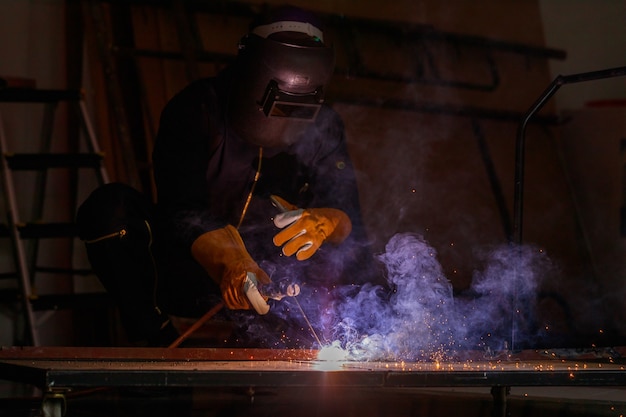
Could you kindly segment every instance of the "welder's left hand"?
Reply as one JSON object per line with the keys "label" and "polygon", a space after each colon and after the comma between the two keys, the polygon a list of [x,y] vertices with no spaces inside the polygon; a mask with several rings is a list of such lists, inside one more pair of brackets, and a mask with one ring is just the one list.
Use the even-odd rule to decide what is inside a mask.
{"label": "welder's left hand", "polygon": [[296,255],[296,259],[300,261],[310,258],[325,241],[335,244],[339,244],[349,235],[352,229],[352,224],[347,214],[336,208],[321,208],[299,209],[278,196],[271,196],[274,204],[285,212],[275,215],[274,224],[283,230],[276,234],[273,241],[276,246],[282,246],[283,255],[289,256]]}

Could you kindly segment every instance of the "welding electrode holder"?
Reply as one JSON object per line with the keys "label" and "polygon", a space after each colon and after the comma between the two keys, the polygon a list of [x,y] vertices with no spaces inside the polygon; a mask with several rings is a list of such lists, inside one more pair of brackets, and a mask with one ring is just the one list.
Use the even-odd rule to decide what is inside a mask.
{"label": "welding electrode holder", "polygon": [[255,309],[258,314],[263,315],[267,314],[271,308],[259,291],[258,286],[258,282],[255,274],[251,272],[247,272],[246,278],[244,280],[243,286],[243,290],[253,308]]}
{"label": "welding electrode holder", "polygon": [[294,297],[300,294],[300,286],[294,283],[290,283],[282,288],[273,288],[272,284],[269,284],[260,289],[259,288],[258,281],[255,274],[248,271],[243,284],[243,290],[249,301],[252,306],[258,314],[263,315],[269,313],[270,305],[267,303],[266,298],[270,298],[278,301],[285,297]]}
{"label": "welding electrode holder", "polygon": [[[275,291],[268,288],[266,288],[263,295],[259,290],[258,281],[255,274],[248,271],[243,284],[243,291],[252,306],[258,314],[263,315],[268,314],[270,307],[265,298],[270,298],[276,300],[280,300],[286,296],[294,297],[300,294],[300,288],[298,284],[290,284],[283,290],[279,289]],[[286,207],[287,202],[275,196],[271,196],[272,204],[279,209],[281,213],[287,212],[295,207]]]}

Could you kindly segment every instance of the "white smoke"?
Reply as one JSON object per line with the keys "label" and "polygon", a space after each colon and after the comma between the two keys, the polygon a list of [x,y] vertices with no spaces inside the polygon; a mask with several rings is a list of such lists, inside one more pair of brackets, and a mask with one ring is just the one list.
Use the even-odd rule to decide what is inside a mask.
{"label": "white smoke", "polygon": [[391,294],[386,294],[379,288],[365,285],[357,290],[353,288],[345,293],[336,307],[338,318],[333,337],[341,342],[354,360],[416,360],[440,358],[463,349],[505,349],[514,339],[524,343],[533,337],[532,309],[539,283],[550,267],[550,262],[543,252],[529,246],[504,245],[484,253],[484,270],[475,272],[471,287],[464,297],[454,297],[452,285],[445,276],[434,249],[419,234],[403,233],[391,238],[379,259],[385,266]]}

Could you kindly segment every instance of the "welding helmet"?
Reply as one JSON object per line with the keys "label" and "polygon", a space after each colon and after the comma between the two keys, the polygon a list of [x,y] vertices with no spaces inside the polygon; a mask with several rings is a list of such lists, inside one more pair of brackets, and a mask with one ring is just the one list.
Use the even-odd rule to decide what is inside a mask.
{"label": "welding helmet", "polygon": [[251,24],[251,31],[240,41],[238,57],[234,65],[234,77],[229,97],[228,110],[229,125],[242,139],[257,146],[270,147],[287,145],[296,141],[301,134],[316,118],[324,100],[324,91],[334,71],[334,50],[325,44],[321,25],[315,16],[301,9],[290,7],[280,7],[260,22]]}

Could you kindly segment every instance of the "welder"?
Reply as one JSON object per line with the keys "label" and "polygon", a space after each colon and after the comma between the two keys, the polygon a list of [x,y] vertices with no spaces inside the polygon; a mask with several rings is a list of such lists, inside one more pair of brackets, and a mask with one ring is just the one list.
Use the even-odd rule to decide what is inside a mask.
{"label": "welder", "polygon": [[377,279],[376,268],[372,268],[366,235],[361,217],[355,172],[348,153],[343,122],[337,113],[323,102],[334,68],[334,52],[317,17],[302,9],[283,6],[262,14],[251,24],[249,32],[241,39],[235,62],[215,76],[194,81],[168,101],[162,113],[153,153],[153,165],[157,196],[155,205],[141,192],[121,183],[107,184],[95,190],[78,210],[77,223],[94,271],[116,301],[129,339],[135,344],[168,345],[177,335],[168,316],[197,317],[221,301],[231,313],[243,313],[236,318],[248,328],[280,312],[262,316],[255,311],[243,288],[246,280],[252,279],[263,295],[265,288],[295,282],[302,288],[301,300],[313,308],[317,317],[329,302],[329,291],[340,285],[357,285]]}

